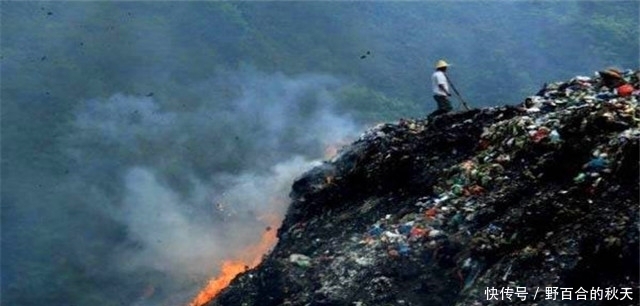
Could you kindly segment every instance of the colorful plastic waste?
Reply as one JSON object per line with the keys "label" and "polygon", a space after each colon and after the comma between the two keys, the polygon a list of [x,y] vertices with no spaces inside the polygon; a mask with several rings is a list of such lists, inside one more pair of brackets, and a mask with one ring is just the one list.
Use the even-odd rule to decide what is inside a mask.
{"label": "colorful plastic waste", "polygon": [[588,170],[596,171],[600,171],[601,170],[607,166],[609,162],[601,155],[598,156],[592,159],[586,164],[585,168]]}
{"label": "colorful plastic waste", "polygon": [[626,84],[621,86],[620,85],[617,89],[617,92],[619,96],[624,97],[630,96],[633,93],[634,89],[632,85],[630,84]]}
{"label": "colorful plastic waste", "polygon": [[380,226],[381,225],[376,224],[370,229],[368,233],[372,236],[373,236],[377,237],[381,235],[384,231]]}

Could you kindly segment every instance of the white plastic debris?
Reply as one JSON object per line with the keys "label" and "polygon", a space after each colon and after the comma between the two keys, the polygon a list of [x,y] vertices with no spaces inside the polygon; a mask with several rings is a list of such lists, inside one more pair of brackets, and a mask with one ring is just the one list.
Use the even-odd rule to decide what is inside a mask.
{"label": "white plastic debris", "polygon": [[429,231],[429,237],[434,238],[440,236],[444,235],[443,234],[442,231],[438,230],[434,230],[436,229]]}
{"label": "white plastic debris", "polygon": [[301,254],[294,254],[296,253],[289,255],[289,261],[301,267],[307,267],[311,265],[311,258],[305,255]]}

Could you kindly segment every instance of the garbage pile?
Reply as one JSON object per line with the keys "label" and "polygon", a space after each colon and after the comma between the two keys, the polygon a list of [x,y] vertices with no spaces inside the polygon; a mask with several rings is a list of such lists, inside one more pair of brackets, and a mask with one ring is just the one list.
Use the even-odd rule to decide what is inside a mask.
{"label": "garbage pile", "polygon": [[639,298],[639,196],[640,94],[637,71],[625,71],[617,73],[619,84],[605,82],[604,72],[592,77],[578,76],[566,82],[551,83],[519,105],[495,107],[440,116],[434,121],[404,119],[392,124],[381,124],[369,130],[334,158],[299,178],[292,187],[292,204],[279,232],[279,243],[257,268],[240,275],[211,305],[530,305],[636,305]]}

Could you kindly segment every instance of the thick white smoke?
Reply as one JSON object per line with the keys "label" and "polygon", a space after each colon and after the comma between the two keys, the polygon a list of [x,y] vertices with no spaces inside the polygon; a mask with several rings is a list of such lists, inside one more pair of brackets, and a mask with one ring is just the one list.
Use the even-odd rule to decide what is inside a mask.
{"label": "thick white smoke", "polygon": [[[355,135],[357,129],[348,117],[334,114],[332,92],[340,87],[339,81],[328,76],[310,75],[291,77],[281,74],[269,75],[246,69],[237,73],[227,73],[204,84],[195,85],[190,89],[197,95],[210,97],[196,101],[183,101],[191,106],[183,109],[153,97],[116,94],[108,98],[89,100],[77,109],[73,135],[68,139],[69,153],[80,166],[78,170],[92,188],[103,189],[113,199],[109,213],[126,231],[126,238],[114,249],[112,270],[128,275],[159,273],[165,276],[165,282],[152,281],[154,294],[143,294],[139,305],[149,305],[191,297],[204,280],[215,275],[221,261],[235,256],[246,246],[257,242],[273,218],[281,219],[286,211],[290,186],[295,178],[312,167],[322,155],[325,146]],[[214,93],[224,85],[237,94],[227,101]]]}

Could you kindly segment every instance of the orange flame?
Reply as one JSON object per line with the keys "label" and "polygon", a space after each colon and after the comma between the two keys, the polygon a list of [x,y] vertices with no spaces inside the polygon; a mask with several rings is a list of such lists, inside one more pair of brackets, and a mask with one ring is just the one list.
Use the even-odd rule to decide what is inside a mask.
{"label": "orange flame", "polygon": [[239,254],[240,259],[228,260],[223,261],[221,265],[221,271],[219,275],[209,281],[205,288],[201,290],[194,300],[188,306],[202,306],[214,299],[222,290],[226,288],[237,275],[255,267],[262,261],[263,255],[267,253],[277,242],[277,231],[274,229],[281,223],[281,219],[275,215],[271,214],[260,217],[271,225],[264,231],[260,240],[257,244],[248,247]]}
{"label": "orange flame", "polygon": [[222,264],[220,275],[214,279],[211,279],[207,285],[197,296],[189,305],[192,306],[199,306],[203,305],[207,303],[211,300],[223,289],[227,287],[236,275],[245,271],[246,267],[245,263],[240,261],[224,261]]}

